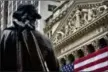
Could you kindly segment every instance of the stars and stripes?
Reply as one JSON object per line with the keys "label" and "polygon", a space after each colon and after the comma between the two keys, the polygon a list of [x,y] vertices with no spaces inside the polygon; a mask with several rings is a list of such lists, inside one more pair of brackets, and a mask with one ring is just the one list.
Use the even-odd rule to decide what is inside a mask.
{"label": "stars and stripes", "polygon": [[84,57],[78,59],[73,62],[75,63],[64,65],[66,66],[63,66],[61,70],[63,71],[61,72],[90,72],[88,71],[97,72],[108,72],[108,47],[107,47],[100,49],[97,51]]}
{"label": "stars and stripes", "polygon": [[84,57],[79,59],[74,62],[74,70],[75,72],[84,71],[84,72],[87,71],[98,72],[102,72],[108,70],[108,47],[106,47],[104,48],[99,50],[95,52]]}
{"label": "stars and stripes", "polygon": [[63,72],[73,72],[74,68],[74,65],[72,64],[68,64],[64,66],[63,66],[61,70]]}

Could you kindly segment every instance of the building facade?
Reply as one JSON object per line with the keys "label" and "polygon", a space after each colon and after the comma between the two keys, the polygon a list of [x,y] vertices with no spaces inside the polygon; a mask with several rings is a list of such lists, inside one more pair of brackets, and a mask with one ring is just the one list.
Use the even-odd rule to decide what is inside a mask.
{"label": "building facade", "polygon": [[47,17],[47,23],[44,30],[45,34],[50,38],[53,44],[55,53],[58,59],[58,60],[65,59],[67,62],[68,64],[68,56],[72,55],[75,59],[77,59],[86,56],[91,53],[99,50],[99,49],[104,47],[108,45],[108,11],[108,1],[106,0],[70,0],[66,1],[60,6],[54,12],[48,19]]}
{"label": "building facade", "polygon": [[61,3],[61,0],[60,2],[56,1],[49,1],[51,0],[47,1],[45,1],[41,0],[43,1],[40,0],[39,3],[38,9],[39,13],[42,17],[38,22],[40,22],[38,24],[37,31],[38,29],[41,33],[45,33],[43,32],[43,28],[44,28],[46,23],[45,20],[47,18],[53,13],[53,10],[57,8]]}
{"label": "building facade", "polygon": [[28,0],[26,0],[22,1],[24,0],[13,1],[9,0],[11,1],[0,1],[0,21],[1,27],[0,25],[1,29],[0,30],[2,31],[7,27],[12,25],[13,18],[12,17],[14,11],[16,11],[17,7],[21,4],[31,4],[35,5],[35,6],[37,10],[41,15],[42,16],[41,20],[37,21],[36,22],[35,24],[37,25],[35,25],[37,30],[38,30],[42,33],[43,33],[43,29],[45,24],[45,19],[49,17],[53,12],[53,9],[60,5],[62,2],[63,1],[40,1],[30,0],[32,1]]}

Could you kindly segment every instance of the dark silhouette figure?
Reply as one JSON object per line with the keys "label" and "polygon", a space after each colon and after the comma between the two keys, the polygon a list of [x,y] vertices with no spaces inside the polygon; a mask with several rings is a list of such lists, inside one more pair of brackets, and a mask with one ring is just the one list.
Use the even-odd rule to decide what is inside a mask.
{"label": "dark silhouette figure", "polygon": [[3,33],[0,44],[1,62],[1,71],[17,71],[21,72],[26,71],[38,71],[45,72],[49,70],[50,71],[58,71],[59,69],[59,65],[53,51],[51,43],[48,38],[47,38],[41,34],[37,31],[35,29],[35,23],[36,19],[41,19],[41,17],[37,12],[34,6],[30,4],[26,4],[28,5],[20,5],[17,10],[17,11],[14,12],[13,16],[14,20],[13,21],[13,25],[9,27],[6,28]]}

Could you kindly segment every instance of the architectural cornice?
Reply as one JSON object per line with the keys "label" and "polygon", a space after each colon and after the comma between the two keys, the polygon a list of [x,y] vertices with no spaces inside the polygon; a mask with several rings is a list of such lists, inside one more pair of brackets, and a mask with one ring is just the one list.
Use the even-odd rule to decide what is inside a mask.
{"label": "architectural cornice", "polygon": [[44,28],[45,32],[51,29],[53,25],[59,21],[66,15],[67,11],[67,8],[66,10],[59,14],[56,18],[52,19],[52,21],[46,25],[45,30]]}
{"label": "architectural cornice", "polygon": [[103,24],[102,21],[103,23],[105,19],[107,22],[108,17],[108,13],[104,13],[106,14],[103,14],[92,22],[87,25],[85,25],[79,29],[79,30],[74,33],[71,34],[65,38],[61,39],[55,46],[55,48],[61,48],[61,46],[63,46],[67,45],[68,42],[68,45],[71,40],[71,42],[75,40],[80,36],[80,37],[85,34],[92,30],[93,30]]}
{"label": "architectural cornice", "polygon": [[[67,16],[66,14],[68,10],[69,13],[73,9],[73,7],[75,7],[77,5],[78,7],[82,7],[82,8],[94,7],[94,4],[95,6],[100,6],[105,0],[75,0],[72,5],[70,5],[70,8],[69,7],[67,9],[57,16],[57,17],[53,19],[52,22],[48,23],[47,24],[46,27],[44,28],[44,32],[46,32],[52,28],[52,26],[57,22],[61,20],[61,21],[64,21],[64,19],[66,19],[65,17]],[[64,5],[70,1],[66,1],[62,5]],[[56,8],[54,12],[59,9],[58,8],[60,8],[58,7],[57,9]],[[56,33],[56,31],[59,29],[59,26],[58,27],[57,30],[55,31],[54,33]],[[61,22],[60,27],[63,23]],[[90,4],[88,2],[92,2]],[[54,15],[52,14],[51,16]],[[63,18],[63,20],[61,20]],[[71,1],[71,0],[70,0]],[[97,3],[97,4],[96,4]],[[61,7],[61,6],[60,6]],[[66,16],[65,16],[66,15]],[[53,35],[54,36],[54,35]]]}
{"label": "architectural cornice", "polygon": [[[104,8],[104,5],[101,3],[103,3],[103,0],[95,0],[89,3],[87,3],[87,1],[87,0],[86,1],[86,2],[78,2],[80,1],[76,0],[73,4],[69,5],[71,6],[67,8],[69,9],[66,9],[66,12],[62,12],[62,15],[61,14],[56,18],[54,18],[56,19],[51,22],[54,22],[50,24],[45,28],[49,31],[51,28],[57,21],[58,20],[59,20],[61,16],[63,18],[60,20],[60,23],[54,32],[51,37],[52,42],[53,41],[55,49],[56,48],[61,48],[65,46],[69,43],[78,39],[79,37],[80,35],[80,37],[89,32],[92,30],[93,30],[103,24],[104,23],[99,23],[101,22],[105,22],[102,20],[106,20],[104,18],[105,16],[107,20],[107,12],[108,10],[104,10],[104,11],[102,10],[98,11],[102,5],[103,5]],[[75,26],[75,31],[71,33],[70,32],[67,36],[67,31],[65,28],[66,32],[64,33],[64,37],[62,34],[62,38],[61,36],[55,39],[56,35],[58,36],[59,34],[57,35],[58,32],[62,30],[62,28],[65,29],[62,27],[68,28],[66,27],[68,20],[68,19],[72,19],[75,15],[77,18],[78,14],[79,13],[81,12],[79,8],[83,8],[81,9],[85,10],[83,9],[87,10],[91,10],[89,9],[93,10],[96,9],[98,10],[95,10],[99,12],[93,17],[90,18],[94,18],[92,20],[87,22],[85,21],[87,23],[83,23],[83,25],[79,26],[80,25],[76,26],[77,23],[74,24]],[[87,7],[87,8],[84,7],[88,6]],[[85,12],[84,10],[83,13]],[[62,16],[63,15],[64,13],[64,16]],[[76,21],[78,22],[77,19]],[[62,32],[60,33],[63,34]],[[76,15],[77,13],[77,17]],[[80,24],[82,24],[81,22]],[[97,1],[99,2],[96,2]]]}
{"label": "architectural cornice", "polygon": [[65,1],[59,6],[55,9],[54,9],[53,13],[54,13],[61,8],[67,3],[70,1],[68,0],[66,1]]}
{"label": "architectural cornice", "polygon": [[75,0],[76,2],[83,3],[94,2],[100,2],[105,0]]}
{"label": "architectural cornice", "polygon": [[[72,17],[75,16],[75,13],[74,10],[79,9],[77,8],[78,5],[81,5],[79,3],[75,3],[73,4],[74,6],[71,6],[70,11],[68,11],[67,15],[65,16],[65,18],[60,22],[59,26],[56,29],[51,38],[53,42],[54,41],[55,46],[58,46],[60,42],[62,42],[64,40],[65,43],[66,40],[64,40],[66,38],[69,37],[69,35],[66,35],[66,36],[60,38],[57,42],[55,42],[55,38],[54,37],[56,37],[58,31],[61,31],[62,28],[63,28],[64,25],[66,26],[68,19],[71,17],[71,15],[74,15]],[[80,30],[81,28],[86,27],[86,25],[88,26],[90,24],[92,23],[92,21],[94,21],[93,19],[92,21],[89,21],[89,23],[83,24],[83,26],[77,27],[77,30]],[[100,9],[100,7],[102,7],[102,2],[97,2],[93,4],[96,5],[96,9],[98,7],[98,11]],[[94,17],[94,19],[97,19],[97,16],[99,18],[101,14],[103,15],[104,12],[106,12],[106,11],[100,11],[101,13],[100,14],[98,14]],[[79,32],[78,31],[75,31],[75,33],[72,33],[73,34],[73,37],[77,37],[77,35]],[[76,14],[77,14],[77,11],[76,11]],[[88,3],[91,4],[91,3]],[[77,22],[79,22],[77,21]],[[68,31],[66,30],[66,31]],[[76,34],[74,35],[74,34]],[[88,5],[88,4],[87,4]],[[95,6],[94,7],[95,7]],[[72,7],[73,7],[73,8]],[[72,9],[71,9],[72,8]],[[83,9],[83,8],[82,8]],[[103,13],[102,13],[103,12]],[[77,23],[78,24],[78,23]],[[83,31],[82,32],[83,32]],[[78,32],[78,33],[77,32]],[[74,39],[75,39],[75,38]]]}
{"label": "architectural cornice", "polygon": [[63,26],[70,15],[70,14],[76,5],[75,1],[68,9],[67,11],[68,11],[66,15],[64,16],[59,25],[53,34],[52,38],[55,37],[56,32],[61,29],[62,25]]}
{"label": "architectural cornice", "polygon": [[[62,58],[66,58],[67,61],[67,57],[72,54],[75,58],[75,59],[79,58],[78,54],[82,54],[77,52],[80,50],[83,52],[84,56],[88,55],[90,51],[89,52],[88,46],[90,45],[94,47],[92,49],[91,47],[89,48],[95,51],[96,51],[100,48],[99,44],[100,40],[101,39],[105,37],[108,40],[108,8],[108,3],[105,3],[106,0],[74,0],[74,2],[69,5],[68,6],[67,12],[63,14],[61,14],[55,18],[54,16],[53,20],[55,20],[51,22],[53,22],[52,24],[54,25],[49,25],[50,27],[46,32],[46,33],[51,40],[53,44],[53,47],[55,54],[59,60]],[[56,16],[57,13],[53,14]],[[63,10],[65,10],[64,8]],[[58,12],[59,14],[59,11]],[[60,18],[61,17],[63,18]]]}
{"label": "architectural cornice", "polygon": [[[72,11],[74,11],[81,3],[76,1],[71,5],[67,14],[61,21],[59,25],[53,34],[52,38],[54,38],[58,30],[59,31],[65,23],[66,24],[66,21],[69,17],[71,13],[71,15],[74,15],[74,12],[72,13]],[[96,2],[92,4],[98,6],[102,4],[102,1],[101,2]],[[83,6],[88,5],[88,3],[86,2],[85,5],[82,5],[82,8]],[[89,4],[91,4],[90,2]],[[92,5],[91,5],[92,6]],[[80,8],[80,7],[79,7]],[[52,40],[53,40],[53,39]]]}
{"label": "architectural cornice", "polygon": [[[72,53],[72,52],[76,52],[78,50],[81,49],[81,47],[85,47],[87,44],[84,44],[84,43],[87,43],[88,41],[90,41],[90,43],[92,42],[92,43],[95,42],[96,43],[98,41],[98,39],[105,37],[108,34],[108,30],[107,31],[101,32],[95,36],[81,43],[82,43],[72,48],[72,49],[69,49],[63,52],[63,53],[61,53],[59,52],[59,54],[56,54],[58,58],[64,57],[63,56],[67,55],[67,53],[70,53],[71,52]],[[79,47],[78,49],[77,47]],[[80,45],[83,45],[83,46]],[[81,47],[78,46],[81,46]],[[97,48],[98,49],[98,47]],[[91,40],[91,41],[90,40]],[[97,44],[98,44],[98,43]],[[84,44],[84,45],[83,45]],[[77,48],[77,49],[76,48]],[[84,49],[84,48],[83,48]],[[58,49],[57,50],[58,50]]]}
{"label": "architectural cornice", "polygon": [[[67,10],[69,12],[71,7],[72,7],[70,6],[66,8],[67,9],[62,12],[62,13],[60,13],[56,18],[52,19],[52,21],[48,23],[47,23],[46,27],[44,29],[45,32],[46,32],[52,28],[53,25],[59,21],[61,20],[61,21],[64,21],[64,20],[62,20],[63,19],[65,18],[66,15],[67,15]],[[68,1],[65,2],[65,5]],[[73,4],[72,4],[73,5]],[[73,6],[74,7],[74,6]],[[52,16],[52,15],[51,16]]]}

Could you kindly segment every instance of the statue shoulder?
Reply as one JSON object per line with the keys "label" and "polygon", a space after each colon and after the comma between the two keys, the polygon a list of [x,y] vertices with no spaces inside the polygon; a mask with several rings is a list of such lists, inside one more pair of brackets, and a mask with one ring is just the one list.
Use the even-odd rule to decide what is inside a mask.
{"label": "statue shoulder", "polygon": [[37,39],[42,41],[39,41],[43,43],[43,45],[44,45],[48,47],[48,48],[52,48],[52,44],[50,39],[43,34],[38,31],[36,31],[35,34]]}

